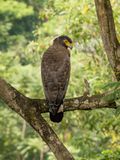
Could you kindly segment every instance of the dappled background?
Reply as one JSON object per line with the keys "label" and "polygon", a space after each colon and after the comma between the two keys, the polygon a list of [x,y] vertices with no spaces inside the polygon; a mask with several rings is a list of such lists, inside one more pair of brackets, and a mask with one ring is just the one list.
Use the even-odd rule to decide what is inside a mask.
{"label": "dappled background", "polygon": [[[40,69],[41,58],[42,54],[51,43],[54,38],[62,34],[70,36],[74,42],[74,48],[71,54],[71,78],[66,98],[67,97],[74,97],[82,95],[85,90],[85,86],[84,81],[87,80],[90,85],[90,93],[91,95],[104,92],[114,87],[114,83],[110,83],[115,80],[115,79],[107,59],[105,52],[104,52],[99,30],[95,9],[94,2],[90,0],[13,0],[1,0],[0,3],[0,76],[7,80],[11,84],[22,93],[31,98],[43,98],[44,96],[41,82]],[[44,114],[44,116],[49,123],[53,128],[75,158],[75,160],[116,160],[120,159],[120,135],[119,137],[120,129],[120,110],[118,113],[113,109],[99,109],[101,110],[83,111],[74,111],[65,113],[64,119],[61,124],[54,124],[48,119],[48,114]],[[26,123],[26,122],[15,113],[10,110],[1,100],[0,102],[0,160],[51,160],[55,159],[53,155],[48,148],[39,137]],[[120,0],[111,0],[119,41],[120,39]]]}

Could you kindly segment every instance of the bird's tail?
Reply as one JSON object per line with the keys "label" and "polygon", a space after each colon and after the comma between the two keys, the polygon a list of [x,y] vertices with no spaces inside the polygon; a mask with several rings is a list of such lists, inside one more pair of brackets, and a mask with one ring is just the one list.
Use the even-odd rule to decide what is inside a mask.
{"label": "bird's tail", "polygon": [[50,112],[50,119],[53,123],[54,122],[58,123],[62,121],[63,116],[63,112],[56,113],[55,115]]}
{"label": "bird's tail", "polygon": [[63,105],[60,105],[60,107],[52,105],[52,106],[49,105],[50,119],[52,121],[58,123],[62,121],[63,115]]}

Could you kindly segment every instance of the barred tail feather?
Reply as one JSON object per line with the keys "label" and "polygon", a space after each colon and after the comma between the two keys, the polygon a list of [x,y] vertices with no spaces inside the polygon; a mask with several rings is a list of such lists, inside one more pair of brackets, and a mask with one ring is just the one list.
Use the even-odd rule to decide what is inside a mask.
{"label": "barred tail feather", "polygon": [[58,123],[62,121],[63,115],[63,107],[62,103],[64,102],[57,104],[48,104],[49,107],[50,119],[53,123],[54,122]]}

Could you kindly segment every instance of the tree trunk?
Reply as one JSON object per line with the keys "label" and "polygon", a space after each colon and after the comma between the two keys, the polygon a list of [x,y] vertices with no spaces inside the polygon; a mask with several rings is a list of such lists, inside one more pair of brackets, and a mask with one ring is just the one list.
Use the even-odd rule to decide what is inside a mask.
{"label": "tree trunk", "polygon": [[112,8],[109,0],[95,0],[96,10],[99,24],[101,33],[101,35],[103,43],[108,59],[113,70],[115,74],[117,80],[119,81],[120,79],[120,45],[117,38],[116,34],[114,21],[113,17]]}

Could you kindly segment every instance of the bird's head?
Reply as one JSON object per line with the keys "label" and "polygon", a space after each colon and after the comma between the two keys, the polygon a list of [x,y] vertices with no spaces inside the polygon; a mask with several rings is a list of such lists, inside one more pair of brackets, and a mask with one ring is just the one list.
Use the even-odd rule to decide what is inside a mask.
{"label": "bird's head", "polygon": [[71,39],[72,38],[70,38],[67,36],[61,35],[63,36],[60,36],[54,39],[54,43],[60,44],[61,45],[67,48],[68,48],[72,49],[73,47],[73,43]]}

